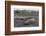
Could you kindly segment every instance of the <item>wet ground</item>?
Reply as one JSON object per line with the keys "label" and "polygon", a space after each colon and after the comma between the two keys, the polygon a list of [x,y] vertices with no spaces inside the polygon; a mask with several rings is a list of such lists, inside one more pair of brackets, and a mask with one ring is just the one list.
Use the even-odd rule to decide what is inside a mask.
{"label": "wet ground", "polygon": [[[21,19],[17,20],[15,16],[14,18],[14,27],[35,27],[39,26],[39,17],[37,16],[33,16],[33,19],[34,17],[37,21],[38,19],[38,22],[31,24],[33,23],[29,23],[25,24],[23,19],[19,20]],[[31,17],[30,16],[30,18],[31,18]]]}

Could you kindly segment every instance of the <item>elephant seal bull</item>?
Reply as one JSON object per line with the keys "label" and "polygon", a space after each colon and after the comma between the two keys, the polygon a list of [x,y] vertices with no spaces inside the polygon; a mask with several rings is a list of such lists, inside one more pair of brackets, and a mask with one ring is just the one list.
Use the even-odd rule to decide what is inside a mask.
{"label": "elephant seal bull", "polygon": [[28,19],[23,23],[26,24],[33,24],[37,22],[38,21],[34,18],[30,18],[32,19]]}

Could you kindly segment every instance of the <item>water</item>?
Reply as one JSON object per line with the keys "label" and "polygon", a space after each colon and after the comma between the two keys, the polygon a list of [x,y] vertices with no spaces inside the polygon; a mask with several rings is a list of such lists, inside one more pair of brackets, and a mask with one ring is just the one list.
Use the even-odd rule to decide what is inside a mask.
{"label": "water", "polygon": [[23,21],[25,20],[18,20],[17,22],[15,17],[14,20],[14,27],[38,27],[39,25],[39,16],[33,16],[33,19],[34,17],[37,21],[38,19],[38,22],[31,24],[33,23],[29,23],[25,24]]}

